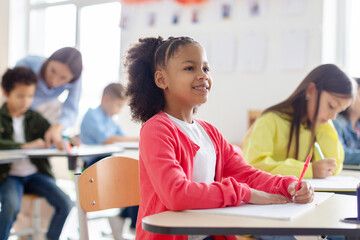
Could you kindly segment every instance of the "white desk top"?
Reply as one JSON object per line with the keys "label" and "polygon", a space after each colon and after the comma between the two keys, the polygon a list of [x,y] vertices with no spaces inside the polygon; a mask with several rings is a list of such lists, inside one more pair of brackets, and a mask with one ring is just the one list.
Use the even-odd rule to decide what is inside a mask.
{"label": "white desk top", "polygon": [[340,218],[356,217],[357,212],[356,197],[347,195],[335,194],[327,200],[308,211],[304,214],[290,221],[250,217],[198,213],[190,212],[175,212],[169,211],[145,217],[142,221],[142,226],[144,230],[151,232],[163,234],[179,234],[185,235],[189,234],[234,235],[253,235],[257,234],[272,235],[335,235],[360,236],[360,225],[340,222]]}
{"label": "white desk top", "polygon": [[4,164],[13,162],[18,161],[24,160],[27,156],[26,155],[18,154],[12,154],[4,153],[0,153],[0,164]]}

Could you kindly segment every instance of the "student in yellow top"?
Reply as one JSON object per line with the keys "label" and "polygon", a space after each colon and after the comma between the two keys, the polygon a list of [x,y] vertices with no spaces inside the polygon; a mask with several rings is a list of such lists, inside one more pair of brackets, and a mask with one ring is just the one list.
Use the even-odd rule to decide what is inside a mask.
{"label": "student in yellow top", "polygon": [[[342,169],[344,157],[344,151],[335,129],[331,120],[335,119],[338,113],[346,109],[351,103],[356,93],[356,85],[353,79],[349,78],[345,73],[336,66],[332,64],[325,64],[317,67],[309,73],[292,94],[285,100],[265,110],[255,123],[253,127],[245,137],[242,144],[244,156],[249,163],[255,167],[273,174],[292,175],[299,177],[303,168],[304,161],[310,152],[313,157],[304,178],[323,178],[333,175],[338,174]],[[319,144],[325,157],[323,160],[313,146],[315,141]]]}

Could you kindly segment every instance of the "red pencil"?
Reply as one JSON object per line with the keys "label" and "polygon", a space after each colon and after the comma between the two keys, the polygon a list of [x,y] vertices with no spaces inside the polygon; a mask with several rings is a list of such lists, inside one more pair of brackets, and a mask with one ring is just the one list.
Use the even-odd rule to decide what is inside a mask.
{"label": "red pencil", "polygon": [[300,176],[300,177],[296,186],[295,192],[298,191],[298,190],[300,186],[305,173],[307,169],[310,162],[312,156],[311,153],[310,153],[307,158],[304,164],[304,167]]}

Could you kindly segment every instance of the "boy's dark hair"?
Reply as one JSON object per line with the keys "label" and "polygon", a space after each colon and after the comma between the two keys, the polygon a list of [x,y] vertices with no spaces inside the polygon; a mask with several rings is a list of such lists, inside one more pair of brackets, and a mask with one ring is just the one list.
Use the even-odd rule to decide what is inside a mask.
{"label": "boy's dark hair", "polygon": [[59,49],[56,51],[48,58],[46,60],[43,64],[40,70],[40,75],[44,80],[45,78],[45,73],[47,66],[50,61],[57,61],[67,65],[73,75],[73,79],[69,82],[74,82],[79,79],[80,76],[82,71],[82,56],[80,52],[76,49],[71,47],[66,47]]}
{"label": "boy's dark hair", "polygon": [[[307,113],[306,92],[307,87],[310,83],[314,83],[318,92],[314,119],[317,119],[319,108],[319,103],[322,90],[343,98],[353,98],[356,94],[356,84],[354,80],[346,75],[340,68],[333,64],[325,64],[317,67],[310,72],[290,96],[285,100],[267,109],[262,113],[273,112],[279,112],[288,115],[291,123],[287,152],[287,156],[289,157],[290,146],[292,141],[295,140],[296,148],[294,159],[297,159],[299,150],[299,135],[301,122]],[[310,140],[313,144],[315,140],[315,123],[308,122],[306,123],[312,134]],[[308,152],[309,153],[313,145],[311,143]]]}
{"label": "boy's dark hair", "polygon": [[163,90],[157,87],[155,83],[154,76],[156,70],[166,67],[169,60],[176,52],[180,47],[189,44],[200,44],[190,37],[170,37],[166,40],[159,36],[158,38],[151,37],[147,38],[139,39],[139,42],[132,46],[130,48],[127,52],[124,65],[127,70],[128,78],[129,82],[126,91],[126,95],[130,97],[129,101],[129,105],[131,109],[133,120],[143,123],[163,109],[165,105]]}
{"label": "boy's dark hair", "polygon": [[6,93],[10,93],[15,87],[16,84],[32,85],[36,85],[37,83],[37,78],[34,72],[27,68],[23,67],[15,67],[12,69],[7,69],[7,71],[3,74],[2,79],[1,85],[3,89]]}
{"label": "boy's dark hair", "polygon": [[125,93],[125,89],[122,84],[118,83],[111,83],[104,88],[103,92],[103,96],[106,95],[117,98],[118,99],[124,99],[126,98]]}
{"label": "boy's dark hair", "polygon": [[[349,118],[349,109],[351,108],[347,108],[347,109],[341,112],[340,115],[344,116],[345,118]],[[355,82],[356,80],[357,85],[357,89],[359,89],[360,87],[360,78],[354,78]]]}

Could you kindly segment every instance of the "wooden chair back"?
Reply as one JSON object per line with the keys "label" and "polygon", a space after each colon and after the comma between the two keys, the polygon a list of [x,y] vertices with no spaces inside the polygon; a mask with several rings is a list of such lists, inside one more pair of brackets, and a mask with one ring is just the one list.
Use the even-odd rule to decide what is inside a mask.
{"label": "wooden chair back", "polygon": [[91,212],[116,208],[120,208],[139,205],[140,199],[139,170],[139,164],[138,160],[131,158],[116,156],[112,156],[101,160],[92,165],[81,173],[75,173],[75,177],[77,196],[77,203],[79,219],[80,239],[88,239],[87,219],[86,212]]}

